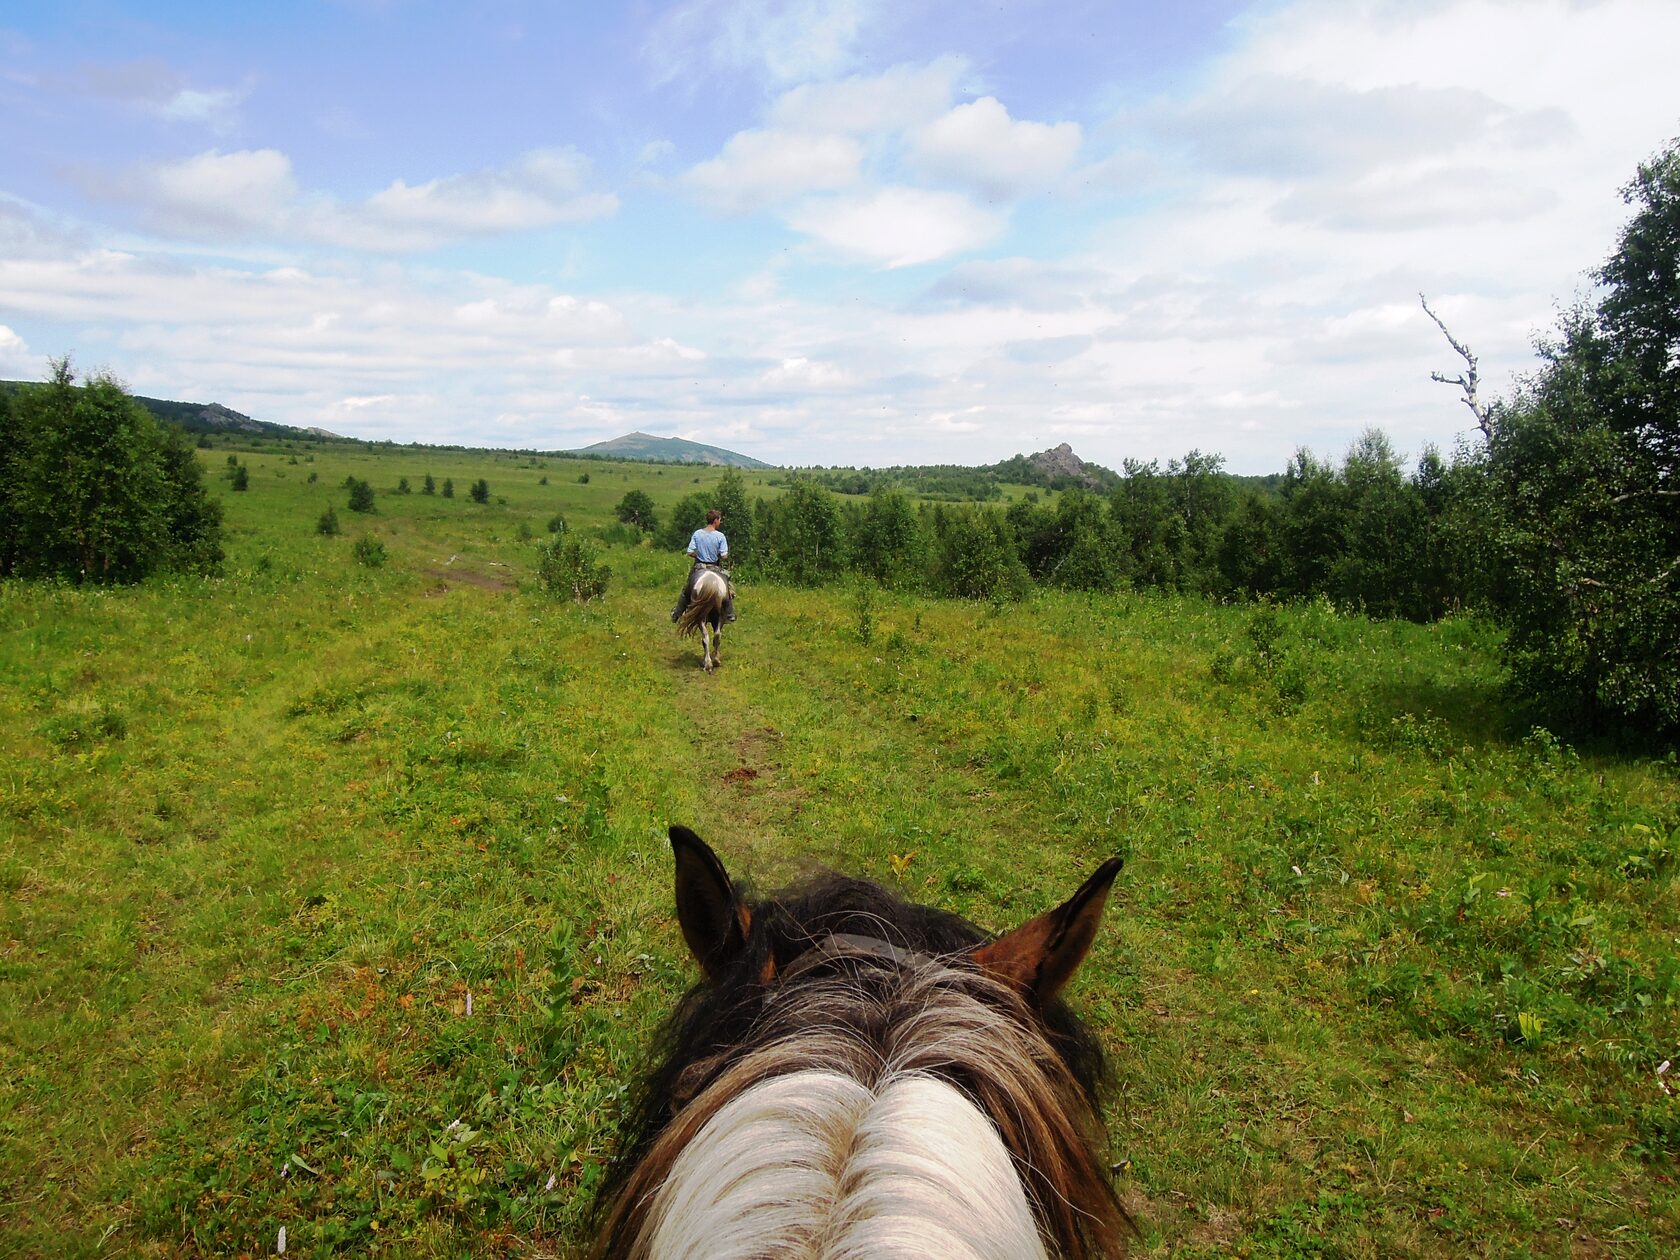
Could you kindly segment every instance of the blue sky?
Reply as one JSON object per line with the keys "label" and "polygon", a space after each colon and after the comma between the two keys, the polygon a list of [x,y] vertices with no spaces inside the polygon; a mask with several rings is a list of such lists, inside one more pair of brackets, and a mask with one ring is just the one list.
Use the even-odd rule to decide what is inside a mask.
{"label": "blue sky", "polygon": [[887,3],[874,0],[697,0],[675,4],[90,4],[0,4],[0,376],[34,377],[63,352],[148,394],[222,402],[262,418],[372,438],[555,448],[641,431],[697,438],[784,463],[987,462],[1062,442],[1106,465],[1213,449],[1237,472],[1276,471],[1302,444],[1333,457],[1373,423],[1408,453],[1464,435],[1469,415],[1428,373],[1459,366],[1416,302],[1422,290],[1480,355],[1494,391],[1532,362],[1531,345],[1611,248],[1625,210],[1616,193],[1638,163],[1680,132],[1680,7],[1665,0],[1298,0],[1292,3]]}

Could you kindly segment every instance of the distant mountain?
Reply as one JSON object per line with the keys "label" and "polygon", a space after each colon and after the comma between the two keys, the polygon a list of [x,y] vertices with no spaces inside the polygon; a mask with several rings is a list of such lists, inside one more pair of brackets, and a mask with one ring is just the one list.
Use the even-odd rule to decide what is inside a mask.
{"label": "distant mountain", "polygon": [[[342,440],[341,436],[319,428],[302,428],[258,420],[218,403],[200,403],[158,399],[136,395],[134,399],[160,420],[174,423],[193,433],[238,433],[294,440],[303,440],[327,438]],[[0,391],[13,391],[36,382],[0,381]]]}
{"label": "distant mountain", "polygon": [[662,438],[639,432],[633,432],[618,438],[563,453],[620,459],[730,466],[749,469],[766,469],[773,465],[721,448],[676,438]]}
{"label": "distant mountain", "polygon": [[218,403],[203,404],[165,400],[136,396],[136,400],[159,418],[175,422],[191,432],[221,433],[234,432],[295,440],[325,438],[343,440],[341,436],[319,427],[301,428],[255,419]]}

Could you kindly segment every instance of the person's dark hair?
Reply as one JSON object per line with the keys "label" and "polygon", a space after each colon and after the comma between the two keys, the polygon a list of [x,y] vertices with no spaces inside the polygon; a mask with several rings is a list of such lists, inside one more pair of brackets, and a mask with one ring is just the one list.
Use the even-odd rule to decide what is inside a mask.
{"label": "person's dark hair", "polygon": [[720,522],[722,518],[722,514],[720,510],[714,508],[708,510],[706,514],[706,523],[709,525],[714,525]]}

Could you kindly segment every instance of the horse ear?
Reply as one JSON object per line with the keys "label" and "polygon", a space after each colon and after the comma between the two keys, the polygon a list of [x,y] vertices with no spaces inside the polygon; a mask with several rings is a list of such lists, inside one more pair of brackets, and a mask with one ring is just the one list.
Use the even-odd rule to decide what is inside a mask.
{"label": "horse ear", "polygon": [[972,952],[973,960],[986,972],[1020,990],[1040,1005],[1050,1002],[1066,984],[1086,956],[1094,940],[1111,886],[1124,863],[1120,857],[1109,858],[1066,902]]}
{"label": "horse ear", "polygon": [[672,825],[668,832],[675,856],[675,903],[684,940],[709,979],[717,979],[744,949],[750,925],[750,911],[738,895],[720,859],[700,837],[686,827]]}

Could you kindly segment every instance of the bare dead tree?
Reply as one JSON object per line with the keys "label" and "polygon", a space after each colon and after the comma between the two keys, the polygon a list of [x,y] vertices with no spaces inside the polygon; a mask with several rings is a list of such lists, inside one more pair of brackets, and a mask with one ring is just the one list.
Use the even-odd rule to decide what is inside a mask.
{"label": "bare dead tree", "polygon": [[1449,331],[1442,320],[1430,307],[1425,296],[1419,292],[1421,307],[1442,332],[1451,346],[1466,362],[1468,371],[1452,378],[1439,372],[1431,372],[1431,379],[1437,382],[1459,386],[1465,395],[1462,400],[1476,418],[1476,423],[1487,439],[1492,440],[1492,410],[1480,402],[1478,395],[1478,358]]}

